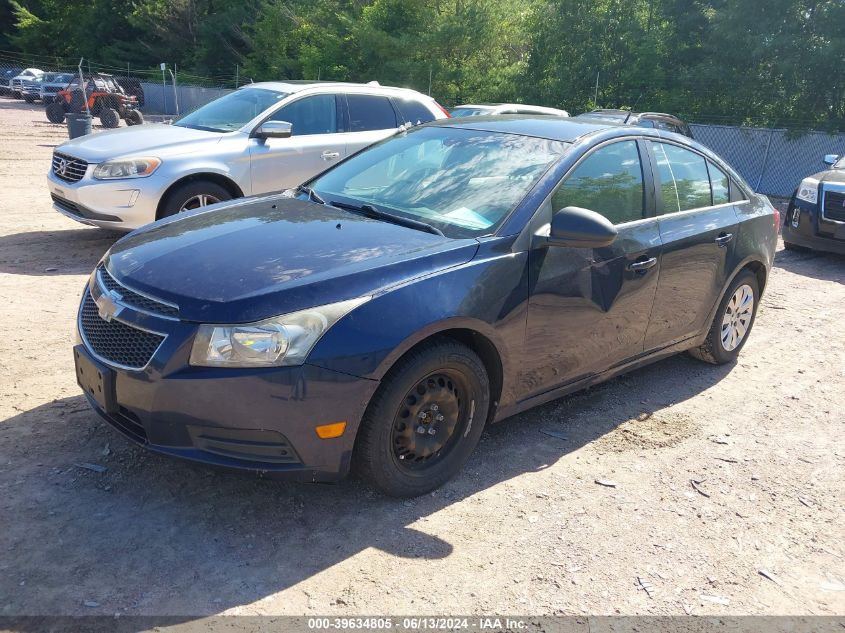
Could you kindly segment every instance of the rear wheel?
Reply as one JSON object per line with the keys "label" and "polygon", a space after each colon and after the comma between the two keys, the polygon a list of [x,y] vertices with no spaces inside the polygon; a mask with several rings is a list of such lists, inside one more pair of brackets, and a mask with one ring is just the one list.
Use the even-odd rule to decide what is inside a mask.
{"label": "rear wheel", "polygon": [[488,375],[479,357],[466,346],[448,339],[444,339],[424,348],[410,353],[388,374],[367,409],[359,431],[354,454],[354,468],[366,481],[386,494],[402,497],[419,496],[437,488],[450,479],[460,470],[479,441],[487,417],[490,396]]}
{"label": "rear wheel", "polygon": [[113,108],[103,107],[100,111],[99,116],[101,124],[107,128],[115,128],[119,126],[120,120],[118,112]]}
{"label": "rear wheel", "polygon": [[60,124],[64,122],[65,118],[65,109],[63,103],[65,102],[53,102],[48,105],[45,110],[48,121],[55,124]]}
{"label": "rear wheel", "polygon": [[233,197],[230,192],[219,184],[209,181],[195,181],[182,184],[169,193],[163,202],[158,218],[168,217],[182,212],[196,209],[223,201],[229,200]]}
{"label": "rear wheel", "polygon": [[689,351],[695,358],[714,364],[725,364],[735,361],[747,340],[755,320],[759,297],[759,285],[756,275],[748,269],[738,274],[726,293],[721,302],[704,344]]}

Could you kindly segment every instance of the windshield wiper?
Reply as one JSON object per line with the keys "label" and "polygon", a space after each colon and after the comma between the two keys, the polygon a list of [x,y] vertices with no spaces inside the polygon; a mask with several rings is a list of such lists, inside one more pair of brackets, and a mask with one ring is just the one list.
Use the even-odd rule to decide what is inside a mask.
{"label": "windshield wiper", "polygon": [[421,221],[394,215],[380,210],[374,206],[369,204],[356,205],[334,201],[330,205],[343,209],[358,213],[370,218],[377,219],[425,232],[444,237],[443,232],[431,225]]}
{"label": "windshield wiper", "polygon": [[308,199],[323,205],[327,204],[325,200],[320,197],[313,189],[305,185],[300,185],[294,190],[298,193],[305,193],[308,195]]}

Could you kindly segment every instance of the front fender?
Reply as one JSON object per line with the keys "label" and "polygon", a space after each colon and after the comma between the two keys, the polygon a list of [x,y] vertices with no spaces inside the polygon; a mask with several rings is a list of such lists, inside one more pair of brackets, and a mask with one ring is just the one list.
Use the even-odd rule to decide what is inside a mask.
{"label": "front fender", "polygon": [[448,330],[468,330],[484,337],[496,348],[503,371],[502,400],[509,391],[507,386],[517,364],[524,337],[528,292],[527,253],[492,253],[488,245],[483,245],[476,257],[465,264],[447,269],[394,288],[373,298],[336,323],[318,343],[309,356],[307,363],[357,376],[380,381],[403,354],[422,341]]}

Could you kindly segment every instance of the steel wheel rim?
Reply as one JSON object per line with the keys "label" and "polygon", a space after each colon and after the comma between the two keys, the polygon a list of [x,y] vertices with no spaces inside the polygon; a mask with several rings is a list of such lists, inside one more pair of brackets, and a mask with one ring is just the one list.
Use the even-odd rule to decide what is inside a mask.
{"label": "steel wheel rim", "polygon": [[727,305],[723,316],[720,335],[722,347],[729,352],[735,350],[742,342],[749,329],[754,309],[754,291],[748,284],[744,284],[737,288]]}
{"label": "steel wheel rim", "polygon": [[186,200],[180,208],[178,212],[192,210],[220,202],[220,199],[210,194],[198,194]]}
{"label": "steel wheel rim", "polygon": [[395,414],[390,438],[392,454],[398,466],[405,471],[418,472],[428,469],[443,461],[452,451],[465,430],[474,405],[467,379],[459,372],[452,370],[439,370],[424,377],[405,395]]}

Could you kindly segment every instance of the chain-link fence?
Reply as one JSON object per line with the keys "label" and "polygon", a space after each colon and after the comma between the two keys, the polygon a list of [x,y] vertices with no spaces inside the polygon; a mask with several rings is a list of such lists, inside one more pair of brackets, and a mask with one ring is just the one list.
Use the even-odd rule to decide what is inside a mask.
{"label": "chain-link fence", "polygon": [[768,195],[790,197],[803,178],[824,169],[823,158],[826,154],[845,155],[845,134],[831,134],[820,132],[794,132],[784,129],[756,128],[713,125],[691,124],[691,128],[696,139],[719,155],[735,168],[757,192]]}
{"label": "chain-link fence", "polygon": [[[831,134],[820,132],[799,132],[787,130],[690,123],[695,138],[721,156],[735,168],[756,191],[769,195],[789,197],[803,178],[824,168],[822,160],[825,154],[845,154],[845,134]],[[169,117],[189,112],[231,91],[237,84],[237,77],[204,77],[176,72],[172,69],[140,69],[91,63],[86,60],[81,66],[85,77],[99,75],[111,77],[123,93],[136,97],[138,108],[146,115],[162,115]],[[25,58],[0,51],[0,95],[48,105],[70,76],[79,77],[79,68],[68,60],[52,60],[45,58]],[[34,69],[47,74],[38,82],[38,72],[26,78],[20,74],[28,69]]]}

